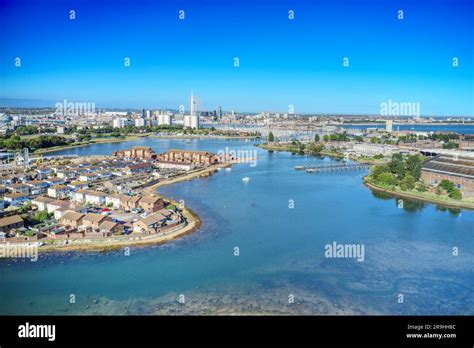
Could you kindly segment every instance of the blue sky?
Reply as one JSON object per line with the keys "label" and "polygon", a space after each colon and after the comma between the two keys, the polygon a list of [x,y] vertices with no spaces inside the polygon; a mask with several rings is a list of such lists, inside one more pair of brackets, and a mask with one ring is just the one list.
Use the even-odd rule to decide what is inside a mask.
{"label": "blue sky", "polygon": [[[181,103],[187,105],[191,89],[200,98],[203,109],[214,109],[221,104],[224,110],[249,111],[286,111],[291,103],[297,113],[332,113],[379,114],[381,103],[389,100],[403,102],[420,102],[422,115],[451,115],[474,116],[473,50],[474,6],[472,1],[446,0],[417,1],[375,0],[272,1],[268,0],[213,1],[209,0],[167,1],[121,1],[0,0],[0,97],[3,105],[24,99],[28,105],[63,101],[95,102],[97,107],[142,108],[178,108]],[[459,68],[452,68],[452,57],[459,57]],[[240,58],[240,68],[233,67],[234,56]],[[76,11],[76,20],[70,20],[68,16],[71,9]],[[289,9],[295,10],[295,20],[288,20]],[[397,20],[398,9],[404,10],[404,20]],[[349,67],[343,68],[342,57],[349,57]],[[15,57],[21,57],[21,68],[15,67]],[[131,59],[131,67],[124,67],[125,56]],[[186,20],[179,20],[178,13],[183,8]]]}

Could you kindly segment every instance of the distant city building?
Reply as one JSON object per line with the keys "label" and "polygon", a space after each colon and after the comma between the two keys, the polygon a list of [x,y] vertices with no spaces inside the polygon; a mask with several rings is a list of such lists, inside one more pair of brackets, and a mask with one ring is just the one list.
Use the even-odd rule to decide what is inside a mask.
{"label": "distant city building", "polygon": [[199,129],[199,117],[196,112],[195,107],[195,99],[193,93],[191,93],[190,102],[190,115],[185,115],[184,118],[184,127],[187,128],[195,129]]}
{"label": "distant city building", "polygon": [[145,119],[143,118],[138,118],[136,119],[135,120],[135,127],[144,127],[145,125]]}
{"label": "distant city building", "polygon": [[393,131],[393,120],[386,120],[386,131],[390,133]]}
{"label": "distant city building", "polygon": [[171,115],[167,114],[159,114],[157,117],[158,125],[167,125],[171,126],[172,124],[172,122]]}
{"label": "distant city building", "polygon": [[127,119],[121,118],[116,118],[114,119],[113,120],[113,124],[112,122],[113,128],[123,128],[125,126],[126,120]]}
{"label": "distant city building", "polygon": [[380,154],[387,156],[391,155],[396,152],[397,152],[397,148],[393,146],[387,145],[381,145],[361,143],[357,143],[353,145],[352,150],[356,155],[360,155],[369,156],[371,157]]}

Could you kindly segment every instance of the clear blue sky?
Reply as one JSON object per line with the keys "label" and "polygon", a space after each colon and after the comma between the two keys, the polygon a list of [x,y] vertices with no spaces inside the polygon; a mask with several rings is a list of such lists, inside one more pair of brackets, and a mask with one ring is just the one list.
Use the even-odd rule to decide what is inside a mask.
{"label": "clear blue sky", "polygon": [[[214,109],[221,104],[224,110],[249,111],[285,111],[291,103],[297,113],[379,113],[380,103],[385,101],[420,102],[422,115],[474,115],[473,53],[474,1],[445,0],[415,1],[386,0],[260,1],[256,0],[216,1],[166,1],[122,0],[108,1],[0,0],[0,97],[3,105],[23,99],[31,106],[44,101],[55,103],[66,99],[79,102],[95,102],[97,107],[176,108],[181,104],[187,104],[191,89],[201,99],[204,109]],[[459,57],[459,68],[452,68],[452,57]],[[70,20],[67,12],[72,9],[76,11],[76,20]],[[177,19],[179,9],[185,10],[185,21]],[[342,67],[342,57],[349,57],[350,67]],[[123,64],[125,56],[131,58],[131,66],[127,69]],[[233,57],[240,57],[240,68],[233,67]],[[288,20],[289,9],[295,10],[295,20]],[[404,20],[397,20],[398,9],[404,10]],[[22,66],[14,67],[15,57],[20,57]]]}

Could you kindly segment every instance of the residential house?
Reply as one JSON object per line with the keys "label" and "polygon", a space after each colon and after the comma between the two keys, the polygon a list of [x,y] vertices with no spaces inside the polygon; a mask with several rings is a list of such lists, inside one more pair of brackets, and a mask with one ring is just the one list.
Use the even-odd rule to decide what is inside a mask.
{"label": "residential house", "polygon": [[12,193],[4,196],[4,201],[8,203],[13,206],[20,205],[30,200],[30,198],[27,194],[21,193]]}
{"label": "residential house", "polygon": [[67,186],[71,188],[74,192],[75,191],[82,189],[87,189],[88,187],[88,183],[79,181],[74,181],[67,185]]}
{"label": "residential house", "polygon": [[41,168],[39,168],[35,169],[36,174],[37,172],[37,177],[41,179],[45,179],[46,178],[53,173],[51,168],[43,167]]}
{"label": "residential house", "polygon": [[56,198],[65,198],[69,197],[70,193],[72,190],[71,188],[65,185],[55,185],[55,186],[48,188],[48,189],[47,193],[49,197]]}
{"label": "residential house", "polygon": [[100,232],[107,234],[105,235],[110,235],[114,233],[118,234],[122,234],[124,230],[124,228],[122,225],[112,221],[106,220],[100,224],[99,228]]}
{"label": "residential house", "polygon": [[94,191],[87,191],[85,195],[85,199],[86,203],[88,203],[98,205],[104,205],[105,203],[106,194],[102,192]]}
{"label": "residential house", "polygon": [[46,211],[47,209],[47,203],[48,203],[54,200],[53,199],[48,197],[43,196],[39,196],[31,200],[32,204],[36,206],[39,212],[40,211]]}
{"label": "residential house", "polygon": [[69,201],[59,200],[52,200],[46,204],[48,214],[49,213],[54,213],[54,211],[61,209],[66,209],[70,207],[70,203]]}
{"label": "residential house", "polygon": [[107,216],[105,215],[90,213],[89,213],[84,216],[83,221],[83,227],[85,228],[90,227],[94,230],[98,230],[100,225],[107,219]]}
{"label": "residential house", "polygon": [[128,175],[150,172],[153,168],[153,164],[149,162],[142,162],[144,163],[139,163],[131,165],[128,166],[124,168],[124,172]]}
{"label": "residential house", "polygon": [[138,203],[139,207],[141,208],[145,211],[150,213],[155,212],[159,210],[164,208],[164,201],[160,198],[156,196],[150,195],[141,198]]}
{"label": "residential house", "polygon": [[83,222],[84,214],[69,210],[64,213],[60,220],[62,225],[64,226],[68,226],[76,229],[83,224]]}
{"label": "residential house", "polygon": [[64,184],[66,183],[66,180],[61,178],[49,178],[45,180],[49,185],[50,186],[52,186]]}
{"label": "residential house", "polygon": [[89,183],[98,181],[100,178],[98,174],[96,173],[84,173],[86,174],[81,174],[78,179],[79,179],[79,181],[85,182]]}
{"label": "residential house", "polygon": [[31,194],[36,195],[41,194],[46,192],[49,185],[48,182],[41,180],[34,180],[26,183],[28,184],[26,185],[30,186],[30,190]]}
{"label": "residential house", "polygon": [[30,186],[25,184],[16,183],[8,186],[7,185],[7,190],[12,193],[16,193],[29,194],[30,192]]}
{"label": "residential house", "polygon": [[139,208],[139,207],[138,203],[141,198],[141,196],[130,196],[122,195],[121,198],[121,205],[122,209],[126,210],[130,210],[134,209]]}
{"label": "residential house", "polygon": [[157,212],[152,214],[133,223],[133,232],[150,233],[155,233],[159,232],[159,229],[163,226],[166,221],[166,216],[165,218],[161,213]]}
{"label": "residential house", "polygon": [[7,232],[16,229],[24,227],[24,222],[20,215],[14,215],[9,217],[1,218],[0,221],[0,232]]}
{"label": "residential house", "polygon": [[111,206],[115,209],[119,209],[121,205],[121,196],[117,194],[112,194],[114,195],[107,195],[105,199],[106,205],[110,207]]}
{"label": "residential house", "polygon": [[77,173],[75,170],[69,170],[65,169],[65,170],[58,171],[56,174],[58,178],[68,180],[72,180],[76,178],[78,174]]}

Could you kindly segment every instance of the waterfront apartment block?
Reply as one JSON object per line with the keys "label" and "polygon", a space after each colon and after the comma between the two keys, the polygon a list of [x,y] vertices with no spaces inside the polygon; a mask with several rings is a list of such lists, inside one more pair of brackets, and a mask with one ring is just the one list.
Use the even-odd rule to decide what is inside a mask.
{"label": "waterfront apartment block", "polygon": [[161,162],[182,163],[189,164],[194,164],[204,166],[215,164],[219,163],[219,157],[215,154],[205,151],[197,151],[179,150],[173,149],[169,151],[158,155],[158,161]]}
{"label": "waterfront apartment block", "polygon": [[148,147],[137,146],[130,149],[115,151],[113,154],[115,157],[131,159],[154,159],[156,156],[155,152],[149,147]]}

